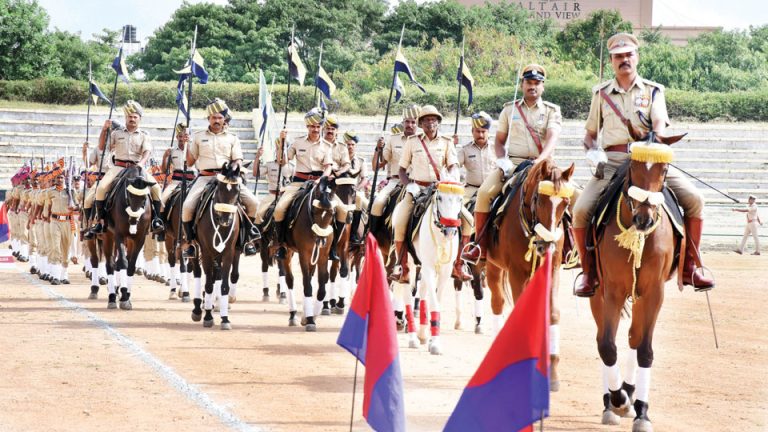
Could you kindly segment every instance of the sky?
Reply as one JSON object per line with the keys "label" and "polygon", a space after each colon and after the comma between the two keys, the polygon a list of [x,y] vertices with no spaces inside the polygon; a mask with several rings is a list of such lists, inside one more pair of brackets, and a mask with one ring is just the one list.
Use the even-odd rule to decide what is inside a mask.
{"label": "sky", "polygon": [[[90,39],[92,34],[100,32],[104,28],[118,29],[127,23],[137,26],[137,38],[141,40],[145,39],[170,18],[174,11],[182,4],[181,0],[37,0],[47,10],[50,17],[50,27],[75,33],[80,32],[82,39]],[[682,26],[721,26],[727,29],[741,28],[746,29],[751,25],[761,25],[768,24],[768,8],[763,0],[654,0],[653,13],[653,25]],[[227,4],[227,0],[206,0],[211,3]],[[186,0],[192,3],[201,3],[205,0]]]}

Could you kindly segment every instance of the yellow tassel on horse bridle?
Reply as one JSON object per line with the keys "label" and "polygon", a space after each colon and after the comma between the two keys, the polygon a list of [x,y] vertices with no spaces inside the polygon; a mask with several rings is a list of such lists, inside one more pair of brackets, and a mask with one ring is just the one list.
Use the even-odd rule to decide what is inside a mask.
{"label": "yellow tassel on horse bridle", "polygon": [[642,262],[642,256],[646,238],[652,234],[659,225],[661,220],[658,209],[656,215],[656,219],[651,227],[646,232],[639,232],[634,225],[627,229],[621,224],[621,205],[623,201],[623,192],[619,197],[617,204],[616,221],[621,233],[614,237],[619,246],[630,251],[629,260],[633,260],[633,268],[632,297],[633,303],[636,299],[636,283],[637,277],[636,273]]}

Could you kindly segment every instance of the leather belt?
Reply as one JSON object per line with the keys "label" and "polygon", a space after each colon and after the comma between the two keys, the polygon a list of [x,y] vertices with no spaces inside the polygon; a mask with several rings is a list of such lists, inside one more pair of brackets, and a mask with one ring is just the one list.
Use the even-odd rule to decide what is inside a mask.
{"label": "leather belt", "polygon": [[200,170],[199,175],[202,176],[213,176],[219,173],[220,171],[220,169],[214,169],[210,170]]}
{"label": "leather belt", "polygon": [[70,216],[68,215],[52,214],[52,218],[59,221],[66,221],[70,219]]}
{"label": "leather belt", "polygon": [[119,160],[115,160],[114,163],[116,166],[123,167],[130,167],[136,165],[136,162],[131,161]]}
{"label": "leather belt", "polygon": [[479,185],[467,184],[466,186],[478,188],[480,187]]}
{"label": "leather belt", "polygon": [[431,186],[435,183],[433,182],[428,182],[413,180],[413,182],[420,186],[427,187]]}
{"label": "leather belt", "polygon": [[179,173],[174,172],[172,175],[172,180],[183,180],[181,179],[185,178],[188,180],[194,180],[195,176],[195,174],[193,173],[189,173],[185,174]]}
{"label": "leather belt", "polygon": [[272,190],[268,191],[268,192],[273,195],[277,195],[277,191],[275,190]]}
{"label": "leather belt", "polygon": [[315,180],[319,179],[322,175],[322,174],[317,175],[314,173],[308,173],[296,172],[293,177],[293,181],[296,182],[308,181]]}
{"label": "leather belt", "polygon": [[399,176],[397,175],[393,175],[389,177],[387,178],[389,179],[399,179]]}
{"label": "leather belt", "polygon": [[629,153],[629,145],[627,144],[623,144],[619,145],[615,145],[609,146],[605,148],[604,149],[605,152],[612,152]]}

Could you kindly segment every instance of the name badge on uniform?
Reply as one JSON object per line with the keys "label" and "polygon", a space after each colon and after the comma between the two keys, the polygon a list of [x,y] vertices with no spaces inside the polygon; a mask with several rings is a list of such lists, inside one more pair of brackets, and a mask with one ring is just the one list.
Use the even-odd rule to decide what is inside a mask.
{"label": "name badge on uniform", "polygon": [[469,155],[468,158],[471,159],[472,159],[476,158],[476,155]]}
{"label": "name badge on uniform", "polygon": [[205,143],[211,141],[207,139],[202,139],[201,142]]}
{"label": "name badge on uniform", "polygon": [[542,125],[544,122],[545,118],[544,113],[540,113],[538,121],[537,120],[537,125]]}
{"label": "name badge on uniform", "polygon": [[306,149],[298,149],[298,152],[302,153],[306,152]]}
{"label": "name badge on uniform", "polygon": [[649,106],[650,100],[648,96],[644,94],[642,96],[638,96],[635,100],[635,104],[637,108],[638,107],[646,108]]}

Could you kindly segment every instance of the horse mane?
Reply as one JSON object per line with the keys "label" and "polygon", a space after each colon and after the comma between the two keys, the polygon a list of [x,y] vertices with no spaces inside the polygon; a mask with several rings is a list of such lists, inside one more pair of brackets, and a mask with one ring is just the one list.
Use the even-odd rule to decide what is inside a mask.
{"label": "horse mane", "polygon": [[229,162],[224,162],[222,166],[221,173],[226,179],[232,181],[236,181],[240,175],[240,166],[236,169],[231,169]]}
{"label": "horse mane", "polygon": [[330,187],[330,181],[327,177],[323,176],[320,181],[316,187],[317,189],[315,193],[319,194],[320,205],[327,208],[332,206],[331,198],[331,194],[328,190]]}
{"label": "horse mane", "polygon": [[538,182],[547,180],[552,182],[555,189],[555,193],[559,193],[560,188],[563,183],[562,170],[557,166],[552,158],[547,158],[533,165],[530,170],[524,184],[525,197],[524,198],[526,203],[530,203],[534,192],[537,190]]}

